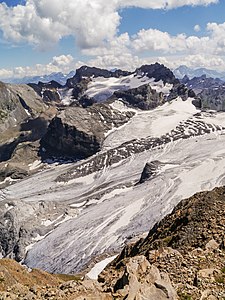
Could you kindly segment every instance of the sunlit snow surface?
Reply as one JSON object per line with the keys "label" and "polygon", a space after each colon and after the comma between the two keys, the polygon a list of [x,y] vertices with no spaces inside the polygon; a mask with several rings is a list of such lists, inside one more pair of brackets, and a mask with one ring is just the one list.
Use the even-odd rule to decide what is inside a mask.
{"label": "sunlit snow surface", "polygon": [[[155,78],[150,78],[146,76],[138,76],[133,74],[131,75],[118,78],[113,77],[109,78],[100,77],[92,78],[85,93],[88,97],[92,98],[97,102],[102,102],[109,98],[116,91],[128,90],[130,89],[137,88],[145,84],[150,84],[151,88],[157,91],[158,93],[161,92],[168,95],[173,85],[168,83],[164,84],[162,80],[155,82]],[[59,95],[62,100],[62,105],[69,105],[75,100],[73,96],[73,89],[62,88],[58,90]]]}
{"label": "sunlit snow surface", "polygon": [[[25,262],[31,267],[36,267],[59,273],[66,273],[77,272],[83,269],[94,256],[99,256],[106,252],[113,254],[118,252],[128,239],[147,231],[158,221],[171,211],[180,200],[188,197],[199,191],[211,189],[225,184],[225,132],[222,128],[225,124],[225,113],[203,113],[200,121],[210,124],[216,124],[219,130],[214,125],[210,127],[211,132],[200,136],[172,141],[150,150],[135,154],[96,173],[62,182],[56,180],[59,175],[74,169],[76,165],[86,161],[74,164],[57,166],[52,164],[49,169],[38,173],[1,191],[0,199],[20,199],[29,202],[45,200],[50,201],[62,201],[70,206],[79,208],[79,214],[67,221],[62,223],[49,234],[30,248]],[[192,121],[200,117],[194,115],[198,112],[189,99],[186,103],[179,100],[145,113],[137,112],[135,121],[130,121],[121,129],[116,129],[111,134],[112,141],[106,139],[105,148],[115,147],[128,139],[151,136],[159,136],[170,131],[181,121],[192,118]],[[153,178],[143,184],[136,184],[146,163],[155,160],[161,161],[160,167]]]}
{"label": "sunlit snow surface", "polygon": [[114,77],[108,78],[101,77],[93,78],[92,79],[88,86],[88,89],[85,94],[90,97],[95,99],[98,102],[104,101],[112,95],[115,91],[133,89],[145,84],[150,84],[151,88],[155,90],[159,93],[159,92],[163,92],[165,94],[169,94],[169,92],[174,85],[168,83],[164,84],[162,80],[155,82],[155,78],[150,78],[146,76],[138,76],[133,74],[128,76],[117,78]]}
{"label": "sunlit snow surface", "polygon": [[102,272],[105,267],[117,257],[117,255],[113,255],[115,256],[109,257],[95,264],[94,267],[85,275],[87,276],[91,279],[95,279],[96,280],[98,279],[98,275]]}

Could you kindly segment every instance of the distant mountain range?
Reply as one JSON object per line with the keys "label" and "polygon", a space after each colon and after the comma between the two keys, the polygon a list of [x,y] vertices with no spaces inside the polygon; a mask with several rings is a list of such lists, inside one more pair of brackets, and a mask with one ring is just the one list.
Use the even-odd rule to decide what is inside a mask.
{"label": "distant mountain range", "polygon": [[179,79],[181,79],[185,76],[188,76],[190,80],[191,79],[195,77],[201,77],[202,75],[206,75],[206,77],[218,78],[224,80],[225,80],[225,72],[219,72],[215,70],[212,70],[204,68],[193,69],[188,67],[184,65],[181,65],[173,71],[174,75]]}
{"label": "distant mountain range", "polygon": [[[34,76],[28,76],[21,78],[11,78],[3,79],[2,81],[4,82],[16,84],[21,84],[36,83],[41,82],[46,83],[52,81],[56,81],[62,85],[66,85],[67,79],[71,78],[75,75],[76,71],[70,71],[69,73],[65,74],[61,72],[55,72],[48,75]],[[225,72],[219,72],[215,70],[212,70],[204,68],[193,69],[188,67],[184,65],[182,65],[177,68],[173,70],[173,72],[176,78],[181,79],[185,76],[186,76],[190,79],[194,78],[195,77],[200,77],[205,74],[207,78],[211,77],[212,78],[218,78],[224,81],[225,81]],[[115,71],[116,70],[111,70],[111,72]]]}
{"label": "distant mountain range", "polygon": [[52,81],[56,81],[62,85],[64,85],[68,79],[74,76],[76,72],[74,71],[72,71],[67,74],[63,74],[62,72],[55,72],[48,75],[36,76],[28,76],[21,78],[8,78],[2,81],[9,83],[17,84],[21,84],[36,83],[41,82],[46,83]]}

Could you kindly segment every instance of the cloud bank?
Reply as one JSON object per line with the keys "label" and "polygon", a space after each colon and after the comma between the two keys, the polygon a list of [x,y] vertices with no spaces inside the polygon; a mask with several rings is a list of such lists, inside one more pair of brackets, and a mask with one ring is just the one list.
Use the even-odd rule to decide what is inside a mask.
{"label": "cloud bank", "polygon": [[[82,54],[87,56],[86,64],[107,68],[120,68],[133,69],[142,63],[149,63],[157,61],[164,63],[171,68],[184,63],[191,67],[205,66],[220,69],[225,67],[224,59],[225,47],[225,24],[207,23],[205,36],[200,37],[196,35],[188,36],[183,33],[173,36],[168,32],[164,32],[154,28],[142,29],[131,37],[127,32],[118,36],[118,30],[121,20],[119,13],[120,9],[131,7],[137,7],[147,9],[172,9],[184,6],[205,6],[218,3],[218,0],[113,0],[109,1],[101,0],[75,0],[71,1],[61,0],[27,0],[25,5],[18,5],[14,7],[9,7],[4,3],[0,3],[0,29],[5,40],[15,44],[28,44],[40,50],[47,50],[57,44],[63,37],[70,36],[74,37],[74,42],[79,48]],[[54,72],[62,71],[66,72],[78,66],[83,62],[74,62],[72,55],[55,56],[48,65],[37,65],[25,68],[15,68],[11,70],[4,69],[0,70],[0,77],[4,78],[12,76],[37,75]],[[198,32],[202,29],[197,24],[193,31]],[[148,57],[148,53],[154,53],[153,57]]]}
{"label": "cloud bank", "polygon": [[118,27],[120,23],[119,9],[127,7],[134,7],[154,9],[170,9],[188,5],[196,6],[197,5],[207,5],[217,3],[217,0],[150,0],[113,0],[109,1],[101,0],[75,0],[71,1],[59,0],[27,0],[25,5],[18,5],[14,7],[9,7],[4,3],[0,3],[0,28],[2,31],[5,39],[17,43],[26,42],[42,49],[45,49],[57,43],[62,37],[70,35],[74,36],[78,45],[82,48],[87,48],[99,45],[105,41],[112,40],[116,35]]}

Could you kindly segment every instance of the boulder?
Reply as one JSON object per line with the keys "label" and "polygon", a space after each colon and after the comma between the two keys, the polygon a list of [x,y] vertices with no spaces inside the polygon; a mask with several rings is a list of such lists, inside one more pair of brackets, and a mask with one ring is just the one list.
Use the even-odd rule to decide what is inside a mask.
{"label": "boulder", "polygon": [[138,256],[126,259],[120,264],[121,268],[118,267],[113,270],[109,268],[109,270],[105,270],[100,277],[101,282],[101,277],[105,276],[107,283],[110,284],[114,292],[113,297],[120,299],[127,299],[131,300],[140,299],[157,299],[161,300],[168,299],[174,300],[177,299],[176,292],[172,286],[168,274],[162,271],[160,272],[158,268],[150,264],[144,256]]}

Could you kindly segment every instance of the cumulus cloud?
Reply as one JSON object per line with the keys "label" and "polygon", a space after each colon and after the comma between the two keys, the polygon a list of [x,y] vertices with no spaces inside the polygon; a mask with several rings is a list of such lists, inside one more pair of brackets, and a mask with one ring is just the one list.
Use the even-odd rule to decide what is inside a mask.
{"label": "cumulus cloud", "polygon": [[136,35],[131,38],[131,44],[135,51],[139,52],[150,51],[154,51],[164,53],[178,53],[195,54],[204,53],[210,55],[222,55],[225,51],[225,23],[221,24],[213,23],[208,23],[206,28],[208,33],[207,35],[201,37],[193,36],[188,36],[185,34],[179,34],[175,36],[171,35],[167,32],[163,32],[156,29],[140,30]]}
{"label": "cumulus cloud", "polygon": [[201,29],[200,25],[196,24],[194,27],[194,31],[197,32],[201,31]]}
{"label": "cumulus cloud", "polygon": [[115,10],[115,6],[102,0],[76,0],[72,1],[56,0],[27,0],[25,6],[19,5],[13,7],[9,7],[4,3],[0,4],[0,28],[3,32],[4,38],[16,43],[27,42],[41,49],[45,49],[55,44],[64,36],[72,35],[81,48],[86,48],[99,45],[105,40],[112,39],[116,32],[120,19],[118,12]]}
{"label": "cumulus cloud", "polygon": [[[209,23],[206,29],[207,34],[203,37],[195,36],[188,36],[183,33],[175,35],[152,28],[140,30],[137,34],[130,36],[127,32],[118,36],[118,29],[120,22],[119,10],[128,7],[135,7],[157,9],[171,9],[187,5],[194,6],[215,4],[219,0],[113,0],[109,1],[101,0],[75,0],[71,1],[59,0],[27,0],[24,5],[18,5],[14,7],[9,7],[4,3],[0,3],[0,29],[5,40],[15,43],[28,43],[40,49],[46,49],[58,43],[59,40],[66,36],[73,36],[76,43],[82,51],[82,55],[87,56],[86,64],[107,68],[122,68],[131,70],[143,63],[150,63],[158,61],[172,67],[180,63],[198,67],[201,61],[202,66],[215,66],[219,68],[224,65],[221,61],[225,52],[225,24]],[[66,72],[82,64],[82,62],[75,62],[71,55],[64,55],[57,57],[53,57],[52,61],[45,65],[38,64],[32,67],[20,67],[9,70],[4,69],[0,70],[0,77],[38,75],[61,71]],[[197,32],[201,29],[198,24],[193,28]]]}
{"label": "cumulus cloud", "polygon": [[0,78],[4,79],[11,78],[22,78],[28,76],[38,76],[50,74],[54,72],[62,72],[67,73],[72,70],[76,69],[77,65],[74,60],[74,58],[70,55],[62,55],[60,56],[55,56],[51,59],[53,60],[47,64],[37,64],[33,66],[20,67],[16,67],[12,69],[0,69]]}
{"label": "cumulus cloud", "polygon": [[27,0],[25,5],[18,5],[14,7],[9,7],[4,3],[0,3],[0,28],[3,32],[4,38],[15,43],[19,43],[26,42],[42,49],[45,49],[57,43],[62,37],[70,35],[74,36],[78,45],[82,48],[96,47],[98,45],[113,39],[116,35],[118,27],[120,23],[119,9],[133,6],[142,8],[161,9],[170,9],[186,5],[207,5],[219,2],[216,0],[150,0],[113,0],[109,1],[101,0],[75,0],[71,1],[59,0]]}
{"label": "cumulus cloud", "polygon": [[202,5],[206,6],[210,4],[213,4],[218,3],[218,0],[166,0],[168,1],[162,0],[156,0],[158,1],[152,0],[120,0],[118,1],[122,7],[131,7],[131,6],[144,8],[161,9],[170,9],[189,5],[192,6],[197,6]]}

